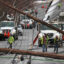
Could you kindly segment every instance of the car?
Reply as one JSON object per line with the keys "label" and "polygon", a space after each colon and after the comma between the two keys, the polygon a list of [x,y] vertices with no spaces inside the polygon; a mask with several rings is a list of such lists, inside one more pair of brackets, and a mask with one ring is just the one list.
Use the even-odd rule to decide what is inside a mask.
{"label": "car", "polygon": [[21,25],[18,25],[17,29],[18,31],[18,35],[21,35],[22,37],[23,33],[23,30]]}
{"label": "car", "polygon": [[34,22],[32,19],[23,19],[20,23],[22,26],[22,28],[33,28]]}
{"label": "car", "polygon": [[0,24],[0,37],[7,38],[11,35],[14,35],[12,36],[16,39],[18,39],[17,32],[16,33],[15,25],[14,21],[3,20],[5,21],[1,21]]}

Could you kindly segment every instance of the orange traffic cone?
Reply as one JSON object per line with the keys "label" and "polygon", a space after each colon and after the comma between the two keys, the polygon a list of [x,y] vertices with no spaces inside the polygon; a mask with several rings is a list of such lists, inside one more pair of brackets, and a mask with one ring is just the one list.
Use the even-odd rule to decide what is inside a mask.
{"label": "orange traffic cone", "polygon": [[10,35],[10,33],[8,29],[8,38]]}
{"label": "orange traffic cone", "polygon": [[47,6],[44,7],[47,8]]}
{"label": "orange traffic cone", "polygon": [[4,36],[6,36],[7,35],[5,30]]}

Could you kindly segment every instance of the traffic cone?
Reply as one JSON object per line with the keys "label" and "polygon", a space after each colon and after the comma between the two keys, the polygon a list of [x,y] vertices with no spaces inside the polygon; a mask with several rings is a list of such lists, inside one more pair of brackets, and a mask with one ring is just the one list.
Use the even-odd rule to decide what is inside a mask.
{"label": "traffic cone", "polygon": [[8,29],[8,38],[10,35],[10,33]]}
{"label": "traffic cone", "polygon": [[4,36],[6,36],[7,35],[5,30]]}
{"label": "traffic cone", "polygon": [[44,7],[47,8],[47,6]]}
{"label": "traffic cone", "polygon": [[29,24],[27,24],[27,28],[29,28]]}

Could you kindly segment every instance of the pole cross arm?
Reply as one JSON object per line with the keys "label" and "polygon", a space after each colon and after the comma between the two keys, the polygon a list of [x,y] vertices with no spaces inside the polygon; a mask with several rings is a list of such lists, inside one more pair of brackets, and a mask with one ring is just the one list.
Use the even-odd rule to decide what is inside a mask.
{"label": "pole cross arm", "polygon": [[9,53],[9,52],[13,54],[17,54],[30,55],[36,56],[45,57],[57,59],[64,59],[64,55],[60,54],[51,53],[41,52],[29,51],[24,50],[14,49],[4,48],[0,48],[0,52],[2,52]]}
{"label": "pole cross arm", "polygon": [[37,22],[38,22],[47,26],[63,34],[64,34],[64,31],[61,30],[55,27],[50,24],[46,23],[46,22],[35,17],[31,15],[20,10],[16,8],[15,8],[7,3],[6,3],[1,0],[0,0],[0,4],[1,3],[6,6],[20,13],[24,15],[26,15],[31,18]]}

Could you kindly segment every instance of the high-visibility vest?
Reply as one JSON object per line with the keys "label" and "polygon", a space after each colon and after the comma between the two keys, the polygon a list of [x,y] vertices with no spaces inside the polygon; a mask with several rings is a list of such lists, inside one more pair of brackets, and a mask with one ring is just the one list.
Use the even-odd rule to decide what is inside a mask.
{"label": "high-visibility vest", "polygon": [[41,44],[43,44],[43,37],[41,37],[40,40],[41,40]]}
{"label": "high-visibility vest", "polygon": [[40,38],[41,42],[42,45],[43,43],[48,44],[49,39],[48,35],[46,38],[45,36]]}
{"label": "high-visibility vest", "polygon": [[48,44],[49,38],[47,35],[46,40],[46,44]]}
{"label": "high-visibility vest", "polygon": [[8,41],[11,45],[14,41],[14,38],[15,37],[11,36],[8,38]]}

